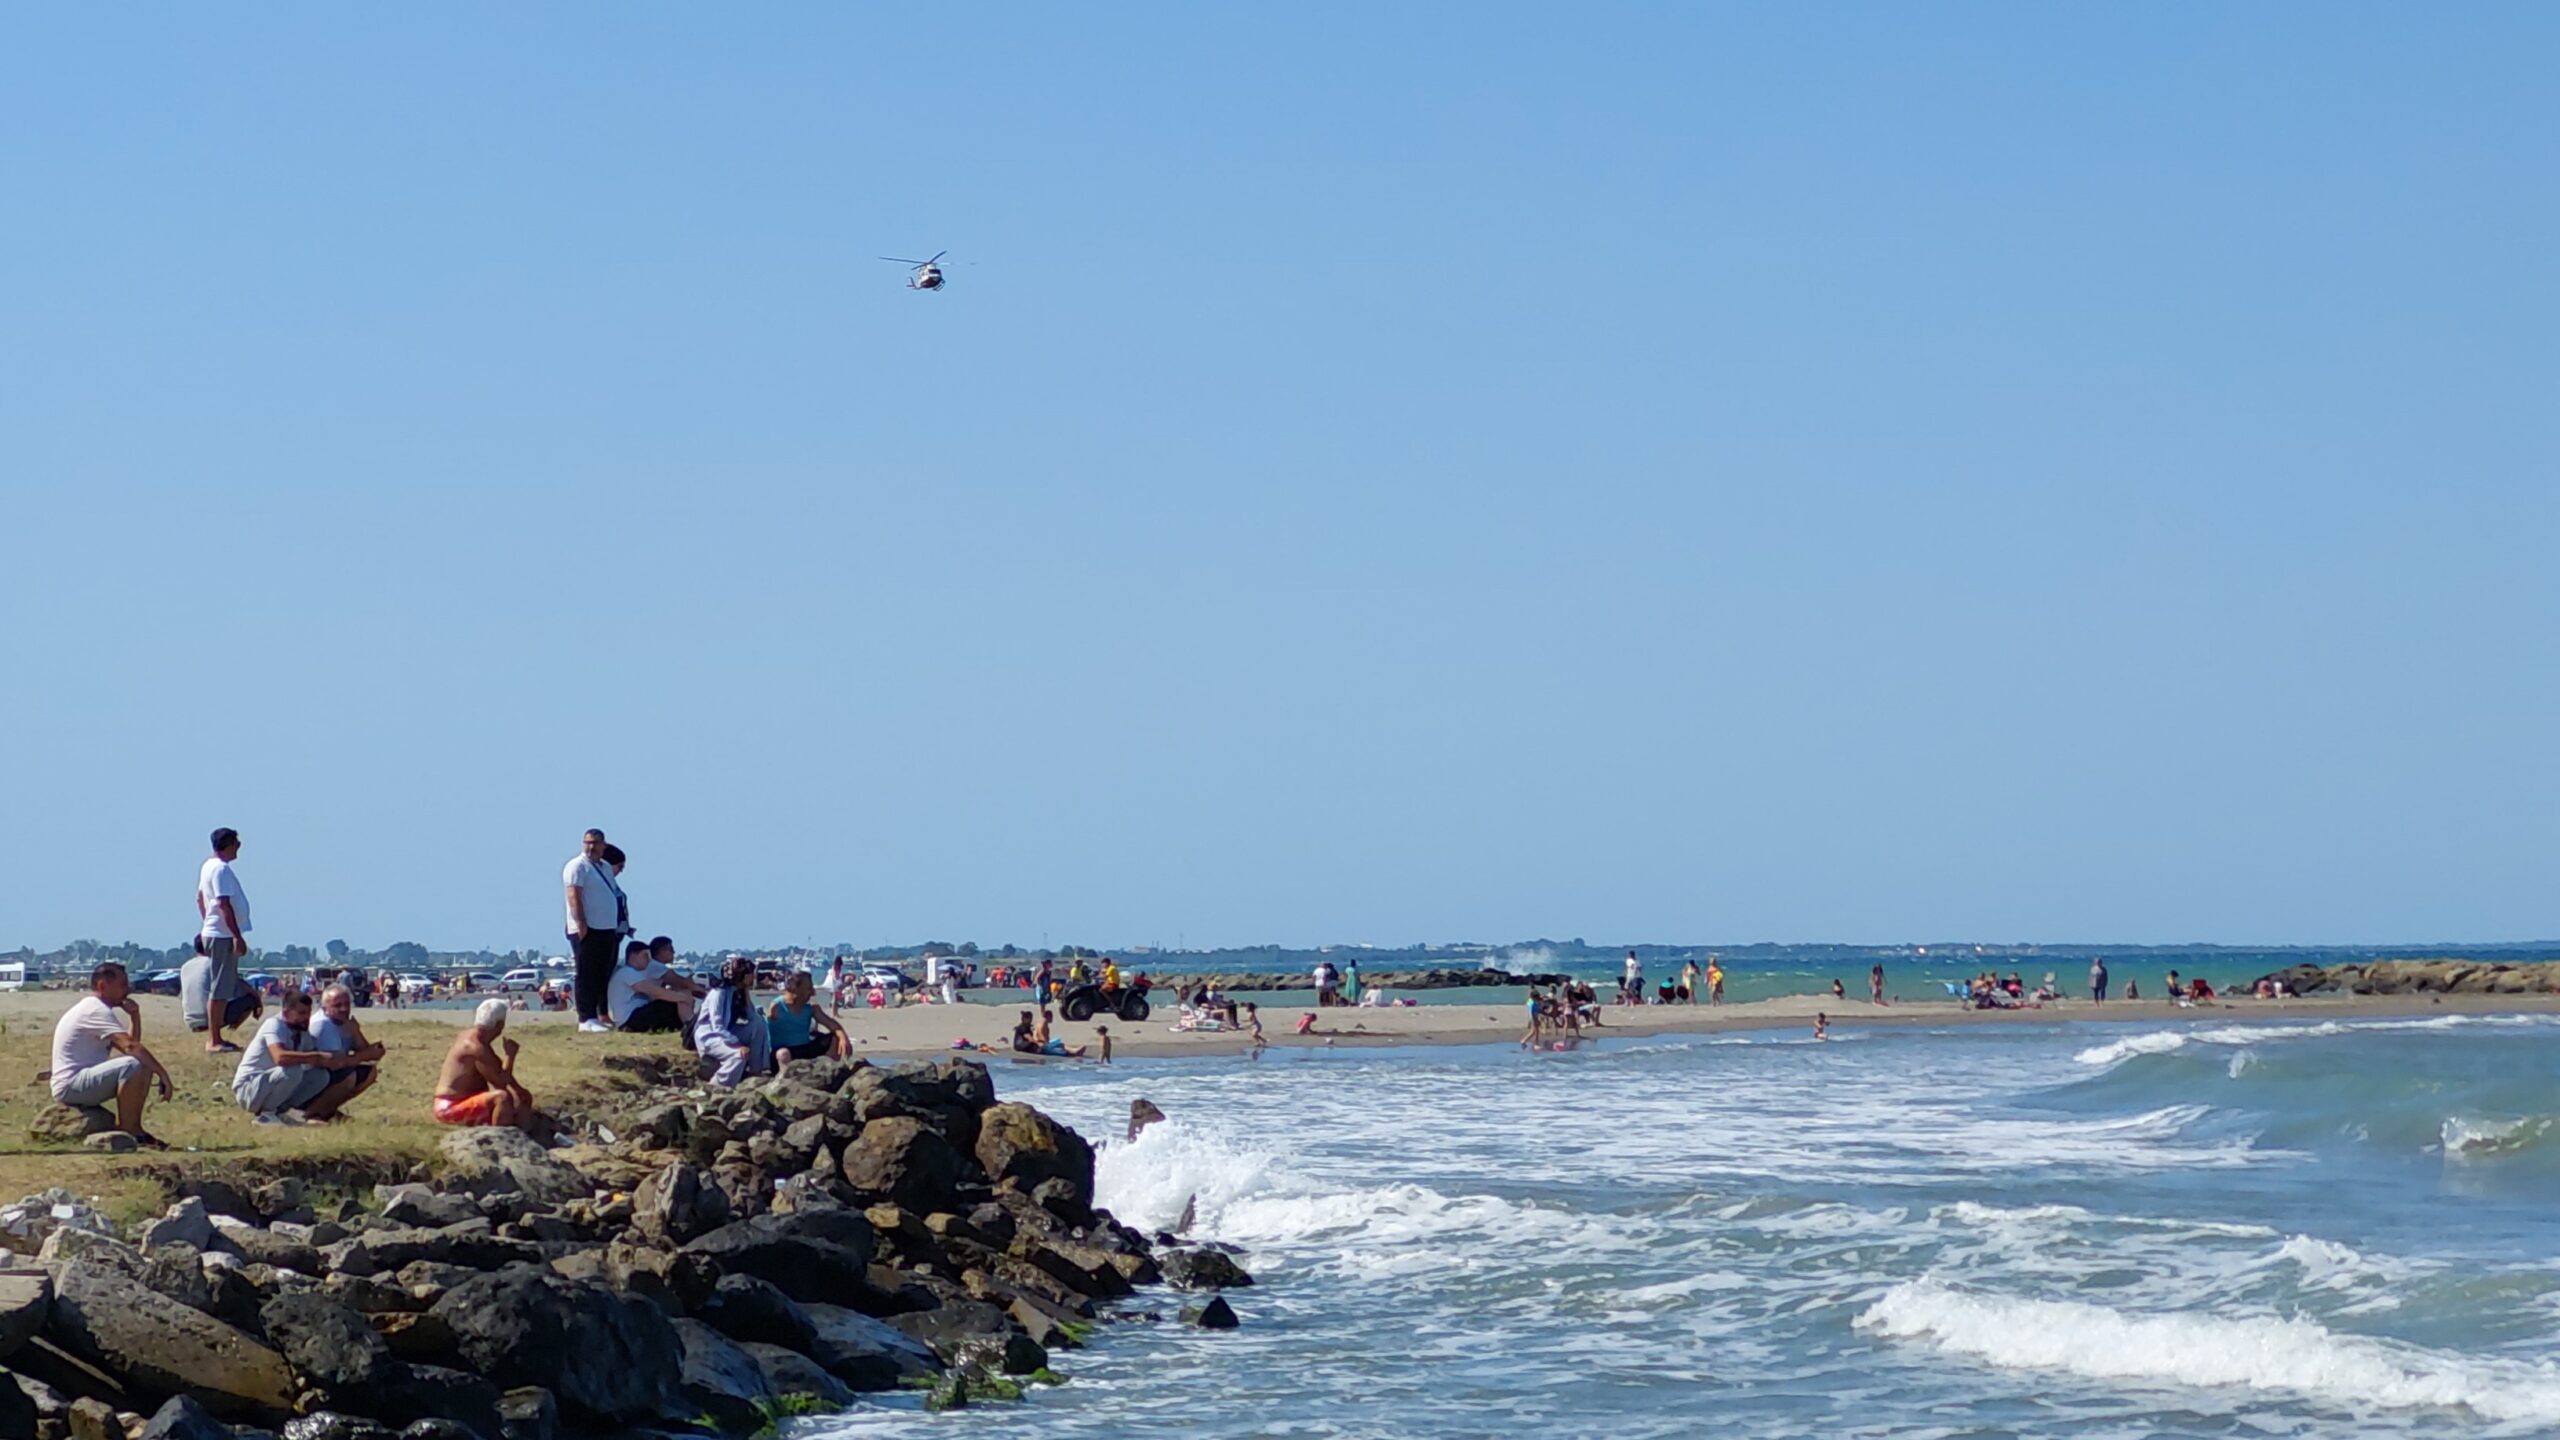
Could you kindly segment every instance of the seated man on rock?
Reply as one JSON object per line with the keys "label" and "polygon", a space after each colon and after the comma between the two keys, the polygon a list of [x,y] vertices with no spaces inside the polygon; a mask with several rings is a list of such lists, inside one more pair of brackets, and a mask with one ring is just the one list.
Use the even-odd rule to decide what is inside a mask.
{"label": "seated man on rock", "polygon": [[353,995],[343,983],[333,983],[322,991],[317,1013],[309,1024],[313,1048],[341,1057],[343,1063],[328,1088],[306,1111],[322,1119],[336,1116],[345,1105],[376,1083],[385,1046],[370,1041],[353,1015]]}
{"label": "seated man on rock", "polygon": [[494,997],[480,1002],[471,1022],[455,1040],[443,1063],[433,1102],[433,1114],[438,1123],[461,1126],[529,1126],[534,1113],[534,1099],[515,1076],[514,1068],[520,1047],[514,1039],[502,1039],[510,1006],[504,999]]}
{"label": "seated man on rock", "polygon": [[164,1067],[139,1040],[139,1009],[130,998],[130,981],[123,964],[108,961],[93,968],[89,994],[72,1004],[57,1024],[48,1079],[54,1100],[73,1109],[90,1110],[113,1105],[116,1127],[148,1148],[165,1148],[165,1144],[141,1128],[141,1114],[150,1088],[156,1083],[162,1101],[173,1098],[174,1085]]}
{"label": "seated man on rock", "polygon": [[232,1083],[237,1101],[262,1124],[278,1124],[327,1120],[334,1112],[335,1106],[323,1103],[340,1071],[355,1068],[352,1058],[318,1048],[310,1031],[314,1005],[308,991],[290,991],[244,1049]]}

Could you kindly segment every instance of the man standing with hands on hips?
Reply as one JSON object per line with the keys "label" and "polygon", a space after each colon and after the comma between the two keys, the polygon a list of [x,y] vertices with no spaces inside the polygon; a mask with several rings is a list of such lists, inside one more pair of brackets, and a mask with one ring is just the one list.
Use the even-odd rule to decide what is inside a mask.
{"label": "man standing with hands on hips", "polygon": [[201,867],[196,899],[200,915],[199,946],[209,963],[207,982],[207,1053],[237,1053],[241,1048],[224,1037],[226,1007],[233,1002],[250,926],[249,905],[232,866],[242,845],[238,831],[225,826],[211,832],[212,857]]}
{"label": "man standing with hands on hips", "polygon": [[568,863],[563,872],[567,936],[573,953],[575,1004],[582,1032],[599,1033],[612,1029],[605,1016],[608,987],[620,959],[618,942],[623,926],[624,898],[605,858],[606,838],[600,829],[588,829],[583,836],[582,852]]}

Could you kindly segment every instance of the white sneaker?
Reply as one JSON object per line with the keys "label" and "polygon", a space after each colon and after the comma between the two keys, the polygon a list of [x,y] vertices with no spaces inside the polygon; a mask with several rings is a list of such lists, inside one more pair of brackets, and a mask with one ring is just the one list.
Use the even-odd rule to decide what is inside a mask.
{"label": "white sneaker", "polygon": [[580,1022],[579,1028],[582,1033],[610,1033],[611,1028],[602,1021],[594,1019],[590,1019]]}
{"label": "white sneaker", "polygon": [[283,1125],[289,1123],[283,1114],[276,1112],[260,1112],[254,1116],[255,1123],[263,1125]]}

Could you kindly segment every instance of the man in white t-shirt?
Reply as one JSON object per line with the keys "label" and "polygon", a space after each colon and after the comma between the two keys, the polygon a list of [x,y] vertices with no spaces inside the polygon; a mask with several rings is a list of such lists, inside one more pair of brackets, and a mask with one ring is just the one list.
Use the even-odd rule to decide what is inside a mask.
{"label": "man in white t-shirt", "polygon": [[240,964],[246,953],[250,921],[248,902],[233,867],[241,846],[239,832],[226,826],[211,832],[212,857],[201,867],[196,899],[200,915],[199,946],[210,963],[207,979],[207,1053],[233,1053],[241,1047],[225,1038],[226,1013],[239,982]]}
{"label": "man in white t-shirt", "polygon": [[568,862],[563,871],[567,937],[572,950],[576,1008],[581,1031],[593,1033],[612,1029],[605,1016],[606,991],[619,960],[619,944],[625,922],[623,895],[604,856],[608,847],[601,829],[588,829],[583,836],[581,853]]}
{"label": "man in white t-shirt", "polygon": [[658,937],[654,942],[629,941],[623,959],[608,982],[608,1013],[615,1028],[631,1033],[688,1032],[696,1010],[697,992],[690,983],[672,972],[674,945],[670,937]]}
{"label": "man in white t-shirt", "polygon": [[129,978],[122,964],[106,962],[93,969],[89,994],[72,1004],[57,1024],[48,1079],[54,1100],[75,1108],[115,1107],[116,1127],[152,1149],[166,1146],[140,1127],[141,1114],[149,1091],[155,1083],[164,1102],[175,1093],[167,1071],[138,1039],[138,1008],[131,1003]]}

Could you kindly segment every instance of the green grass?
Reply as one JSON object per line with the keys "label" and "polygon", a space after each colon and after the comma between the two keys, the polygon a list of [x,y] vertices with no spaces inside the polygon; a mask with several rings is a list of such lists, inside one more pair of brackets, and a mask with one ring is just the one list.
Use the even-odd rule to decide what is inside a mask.
{"label": "green grass", "polygon": [[[51,1094],[38,1079],[0,1088],[0,1204],[58,1184],[95,1202],[123,1222],[158,1212],[177,1179],[211,1173],[245,1184],[290,1174],[363,1198],[374,1181],[401,1178],[410,1166],[431,1159],[446,1128],[434,1123],[429,1106],[442,1055],[465,1017],[463,1010],[358,1011],[368,1036],[388,1046],[381,1080],[336,1123],[307,1127],[258,1126],[233,1100],[229,1083],[239,1057],[207,1055],[202,1037],[185,1031],[173,998],[145,996],[143,1039],[176,1081],[176,1098],[147,1105],[143,1124],[173,1149],[116,1156],[33,1141],[26,1127]],[[661,1060],[681,1053],[673,1036],[582,1035],[554,1016],[530,1025],[520,1020],[509,1032],[522,1043],[518,1071],[545,1109],[593,1105],[640,1084],[631,1069],[609,1067],[608,1060]],[[0,1008],[0,1075],[34,1077],[49,1064],[53,1020],[77,995],[66,992],[28,992]]]}

